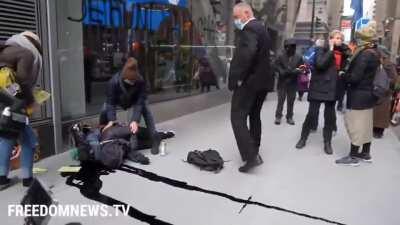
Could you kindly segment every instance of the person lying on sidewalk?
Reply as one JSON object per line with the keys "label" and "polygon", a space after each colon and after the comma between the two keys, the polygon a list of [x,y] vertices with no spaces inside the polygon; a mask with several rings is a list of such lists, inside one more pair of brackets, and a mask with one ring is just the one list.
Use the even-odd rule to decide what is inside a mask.
{"label": "person lying on sidewalk", "polygon": [[[80,161],[91,160],[89,159],[96,160],[96,153],[101,150],[101,143],[107,141],[121,139],[130,143],[129,150],[126,154],[126,159],[143,164],[149,164],[149,159],[139,152],[137,151],[151,148],[153,146],[151,133],[146,127],[139,127],[139,131],[134,134],[130,131],[130,126],[115,122],[110,126],[106,127],[102,126],[95,128],[91,128],[90,126],[77,124],[73,125],[72,132],[76,147],[78,148],[78,157]],[[157,132],[161,140],[173,138],[176,134],[172,131],[165,132]],[[138,142],[132,144],[132,140]],[[135,139],[131,137],[135,135]]]}

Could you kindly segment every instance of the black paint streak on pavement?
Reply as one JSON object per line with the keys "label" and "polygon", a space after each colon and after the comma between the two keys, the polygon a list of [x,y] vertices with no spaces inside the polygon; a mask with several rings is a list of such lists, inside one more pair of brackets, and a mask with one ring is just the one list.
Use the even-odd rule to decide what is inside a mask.
{"label": "black paint streak on pavement", "polygon": [[[125,210],[129,206],[128,215],[133,218],[152,225],[173,225],[167,222],[156,219],[156,216],[146,214],[125,203],[100,193],[102,186],[102,181],[100,180],[100,176],[105,175],[115,172],[106,168],[100,164],[95,162],[85,162],[78,173],[69,174],[67,173],[62,174],[63,176],[67,176],[66,184],[70,186],[77,187],[80,191],[82,195],[89,199],[108,205],[112,207],[115,205],[123,205]],[[121,206],[118,210],[122,211]]]}
{"label": "black paint streak on pavement", "polygon": [[290,210],[276,206],[266,204],[254,201],[247,200],[235,197],[234,196],[219,192],[205,189],[195,186],[190,185],[185,182],[165,177],[160,176],[154,173],[141,169],[130,166],[123,164],[119,170],[124,171],[128,173],[137,175],[155,182],[161,182],[175,187],[192,191],[195,191],[217,196],[225,198],[238,203],[257,206],[269,209],[271,209],[303,217],[314,220],[322,221],[331,224],[342,225],[346,225],[346,224],[319,217],[314,216],[307,214]]}

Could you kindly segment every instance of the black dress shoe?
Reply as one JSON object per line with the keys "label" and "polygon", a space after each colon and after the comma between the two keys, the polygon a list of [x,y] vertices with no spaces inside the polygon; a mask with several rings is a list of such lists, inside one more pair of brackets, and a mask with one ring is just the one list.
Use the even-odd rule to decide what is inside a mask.
{"label": "black dress shoe", "polygon": [[297,150],[298,149],[301,149],[305,147],[306,145],[306,140],[302,138],[303,139],[300,139],[296,145]]}
{"label": "black dress shoe", "polygon": [[263,162],[261,158],[262,157],[257,156],[255,159],[248,161],[243,166],[239,168],[239,172],[245,173],[249,171],[255,167],[261,165]]}

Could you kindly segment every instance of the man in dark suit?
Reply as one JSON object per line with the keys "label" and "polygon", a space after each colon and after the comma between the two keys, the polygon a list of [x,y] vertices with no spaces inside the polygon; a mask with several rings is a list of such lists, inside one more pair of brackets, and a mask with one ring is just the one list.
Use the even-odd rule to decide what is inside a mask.
{"label": "man in dark suit", "polygon": [[[237,28],[236,45],[236,49],[231,64],[229,80],[229,88],[233,93],[231,105],[231,121],[233,130],[242,159],[246,164],[238,169],[241,172],[247,172],[254,167],[261,164],[262,160],[259,155],[259,151],[261,139],[261,125],[260,112],[268,91],[272,91],[274,82],[270,66],[270,39],[264,25],[255,19],[251,7],[245,3],[239,3],[235,5],[233,12],[235,28]],[[250,120],[250,129],[247,125],[248,117]]]}

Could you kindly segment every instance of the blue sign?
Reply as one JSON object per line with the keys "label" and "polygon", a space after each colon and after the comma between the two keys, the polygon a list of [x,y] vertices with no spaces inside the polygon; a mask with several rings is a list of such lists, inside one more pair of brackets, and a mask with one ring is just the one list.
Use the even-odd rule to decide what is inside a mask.
{"label": "blue sign", "polygon": [[[87,25],[100,25],[108,27],[118,27],[137,28],[153,30],[157,30],[165,19],[171,15],[168,11],[164,10],[148,9],[143,8],[140,4],[164,4],[173,5],[181,7],[187,7],[187,0],[83,0],[83,4],[85,14],[82,22]],[[125,14],[130,12],[132,16],[128,22]]]}
{"label": "blue sign", "polygon": [[371,19],[365,18],[361,18],[357,21],[356,21],[355,25],[355,29],[356,31],[361,29],[367,25],[370,20]]}

